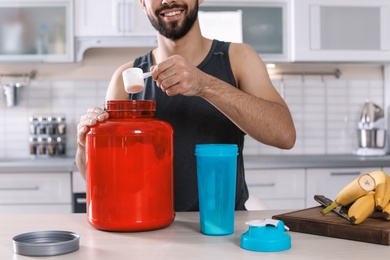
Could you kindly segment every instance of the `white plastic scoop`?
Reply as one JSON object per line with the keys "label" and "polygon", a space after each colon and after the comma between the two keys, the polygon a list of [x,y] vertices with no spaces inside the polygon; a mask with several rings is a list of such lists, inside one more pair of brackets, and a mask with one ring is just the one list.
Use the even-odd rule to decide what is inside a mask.
{"label": "white plastic scoop", "polygon": [[130,68],[128,69],[127,69],[122,72],[122,76],[124,84],[125,91],[129,93],[137,93],[141,92],[144,88],[145,87],[144,83],[144,79],[151,76],[151,72],[149,72],[143,73],[142,69],[138,68]]}

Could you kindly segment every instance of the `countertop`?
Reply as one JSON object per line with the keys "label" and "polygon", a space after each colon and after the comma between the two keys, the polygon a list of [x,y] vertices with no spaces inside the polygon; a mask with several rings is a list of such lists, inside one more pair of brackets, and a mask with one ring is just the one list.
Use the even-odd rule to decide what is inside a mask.
{"label": "countertop", "polygon": [[291,249],[279,252],[257,252],[245,250],[240,247],[240,236],[249,229],[244,221],[268,218],[286,211],[240,211],[236,213],[234,234],[226,236],[207,236],[199,233],[199,212],[183,212],[177,213],[175,221],[168,227],[158,230],[143,232],[109,232],[97,230],[88,224],[85,214],[52,214],[40,215],[30,214],[26,215],[10,214],[4,214],[0,216],[0,259],[12,259],[16,260],[31,259],[44,259],[40,257],[29,257],[18,255],[13,252],[13,245],[12,238],[16,235],[31,231],[62,230],[75,232],[80,235],[80,249],[68,254],[51,257],[43,257],[47,260],[52,259],[59,260],[63,259],[82,260],[88,259],[99,260],[113,259],[117,260],[142,259],[225,259],[306,259],[384,259],[388,257],[390,252],[389,246],[340,239],[294,232],[288,232],[291,237],[292,245]]}
{"label": "countertop", "polygon": [[[245,155],[244,157],[245,169],[282,169],[305,168],[332,168],[355,167],[359,168],[364,167],[390,167],[390,155],[382,156],[358,156],[350,154],[342,154],[338,155],[255,155]],[[0,173],[25,172],[69,172],[78,170],[74,162],[74,157],[67,157],[65,158],[31,159],[0,159]]]}
{"label": "countertop", "polygon": [[341,154],[337,155],[271,155],[249,156],[244,156],[245,169],[282,169],[305,168],[332,168],[355,167],[361,168],[362,167],[390,167],[390,155],[380,156],[359,156],[351,154]]}

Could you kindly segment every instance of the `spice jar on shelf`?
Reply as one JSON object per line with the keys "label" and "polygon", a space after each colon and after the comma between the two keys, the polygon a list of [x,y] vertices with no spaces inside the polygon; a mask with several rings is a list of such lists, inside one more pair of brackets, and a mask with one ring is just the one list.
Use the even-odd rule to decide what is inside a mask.
{"label": "spice jar on shelf", "polygon": [[59,136],[57,138],[57,152],[59,156],[63,156],[66,155],[66,144],[65,139]]}
{"label": "spice jar on shelf", "polygon": [[53,135],[57,134],[57,121],[55,117],[48,117],[47,120],[46,131],[48,135]]}
{"label": "spice jar on shelf", "polygon": [[30,151],[30,155],[36,155],[37,153],[37,146],[38,142],[37,141],[37,137],[30,137],[29,139]]}
{"label": "spice jar on shelf", "polygon": [[66,130],[65,117],[57,117],[57,128],[58,134],[63,135],[67,134],[66,133]]}
{"label": "spice jar on shelf", "polygon": [[45,117],[38,117],[38,123],[36,129],[36,131],[38,135],[42,135],[47,134],[47,118]]}
{"label": "spice jar on shelf", "polygon": [[38,137],[37,140],[37,154],[40,155],[46,155],[47,153],[47,138],[45,137]]}
{"label": "spice jar on shelf", "polygon": [[51,137],[48,137],[47,140],[47,151],[49,156],[54,156],[56,155],[57,145],[56,140]]}
{"label": "spice jar on shelf", "polygon": [[38,118],[36,117],[30,117],[29,120],[30,121],[29,126],[29,131],[31,135],[33,135],[37,134],[37,132]]}

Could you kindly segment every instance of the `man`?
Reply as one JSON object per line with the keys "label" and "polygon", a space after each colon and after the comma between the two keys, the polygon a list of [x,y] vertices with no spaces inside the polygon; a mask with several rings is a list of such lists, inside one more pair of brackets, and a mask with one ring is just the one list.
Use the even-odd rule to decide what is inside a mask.
{"label": "man", "polygon": [[[197,17],[198,7],[204,0],[139,0],[151,23],[157,31],[158,47],[147,54],[118,68],[113,75],[106,94],[106,100],[121,99],[152,99],[156,101],[156,117],[170,123],[174,129],[174,161],[175,211],[198,210],[196,167],[194,152],[196,143],[233,143],[238,145],[239,151],[237,175],[236,210],[244,210],[248,192],[244,177],[243,152],[244,135],[247,134],[262,143],[284,149],[290,149],[295,145],[296,132],[288,107],[272,85],[264,64],[257,53],[248,45],[240,43],[228,43],[212,40],[202,37]],[[108,118],[108,114],[98,107],[87,111],[78,124],[78,146],[76,162],[81,173],[85,176],[85,135],[91,126]],[[139,67],[145,71],[152,71],[152,77],[145,80],[145,90],[140,93],[130,95],[125,92],[121,72],[130,67]]]}

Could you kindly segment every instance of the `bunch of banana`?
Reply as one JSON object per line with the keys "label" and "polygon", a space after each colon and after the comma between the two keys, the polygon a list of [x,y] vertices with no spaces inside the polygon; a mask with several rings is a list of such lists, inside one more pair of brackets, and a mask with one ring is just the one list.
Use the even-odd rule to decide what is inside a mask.
{"label": "bunch of banana", "polygon": [[332,204],[327,207],[320,212],[325,215],[338,206],[345,206],[349,205],[354,202],[359,198],[365,195],[369,192],[375,190],[375,180],[371,175],[367,174],[362,174],[357,178],[342,189],[338,194]]}
{"label": "bunch of banana", "polygon": [[353,224],[360,224],[367,218],[376,211],[382,211],[386,219],[390,220],[390,176],[382,171],[378,170],[360,176],[342,189],[337,196],[333,203],[321,212],[324,216],[334,208],[338,206],[349,206],[348,213],[350,220]]}

